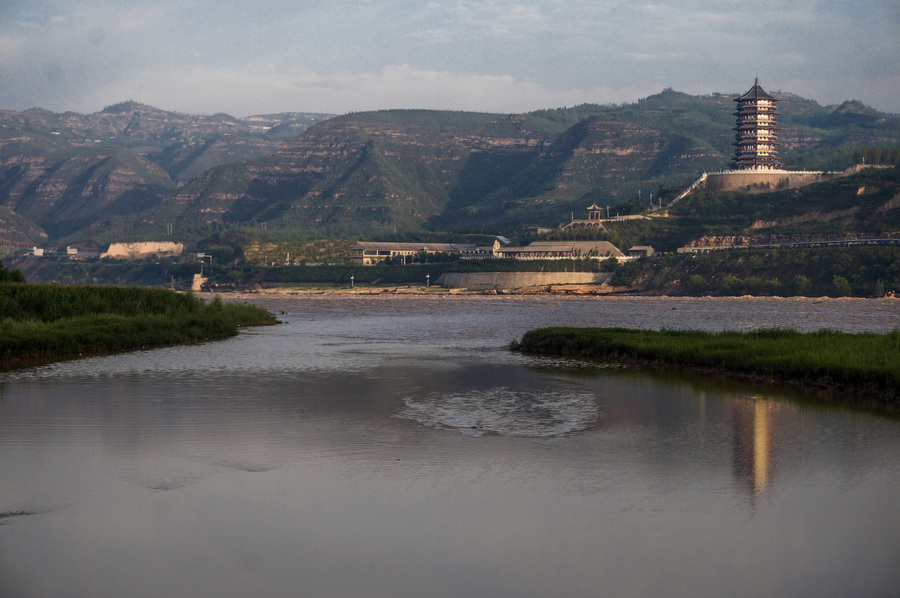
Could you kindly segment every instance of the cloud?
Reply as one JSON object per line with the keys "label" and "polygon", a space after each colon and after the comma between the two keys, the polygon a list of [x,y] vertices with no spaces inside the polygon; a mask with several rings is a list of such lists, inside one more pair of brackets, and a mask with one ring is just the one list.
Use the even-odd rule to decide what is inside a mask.
{"label": "cloud", "polygon": [[694,93],[746,89],[758,73],[768,87],[815,95],[827,101],[847,92],[881,109],[900,111],[898,95],[887,91],[900,73],[900,48],[895,39],[900,26],[900,5],[894,0],[874,0],[862,11],[854,0],[769,0],[710,2],[702,0],[372,0],[293,1],[181,0],[0,0],[0,108],[18,109],[38,105],[56,110],[91,111],[127,98],[184,111],[248,114],[277,110],[340,112],[390,107],[430,107],[503,112],[591,101],[630,101],[669,87]]}
{"label": "cloud", "polygon": [[354,72],[344,71],[323,73],[299,68],[286,73],[271,68],[253,71],[224,68],[208,69],[196,67],[174,72],[168,69],[142,71],[95,90],[87,97],[86,103],[101,106],[128,99],[134,99],[165,109],[191,113],[209,113],[210,97],[217,97],[216,110],[238,116],[273,112],[296,111],[338,113],[396,108],[423,108],[510,113],[589,102],[625,101],[636,89],[551,89],[535,82],[518,80],[508,75],[498,76],[423,70],[418,70],[406,65],[392,65],[375,72]]}
{"label": "cloud", "polygon": [[8,63],[19,54],[24,42],[21,37],[13,35],[6,35],[0,34],[0,65]]}

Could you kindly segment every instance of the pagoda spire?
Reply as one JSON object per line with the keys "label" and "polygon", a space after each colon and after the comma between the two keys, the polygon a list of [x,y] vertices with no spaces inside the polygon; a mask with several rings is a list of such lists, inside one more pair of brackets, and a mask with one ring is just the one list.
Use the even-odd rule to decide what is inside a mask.
{"label": "pagoda spire", "polygon": [[729,166],[735,170],[780,170],[784,167],[777,155],[777,119],[776,105],[777,99],[767,93],[759,84],[758,74],[753,86],[748,92],[734,100],[738,105],[735,113],[737,126],[733,129],[736,133],[735,150],[734,158]]}

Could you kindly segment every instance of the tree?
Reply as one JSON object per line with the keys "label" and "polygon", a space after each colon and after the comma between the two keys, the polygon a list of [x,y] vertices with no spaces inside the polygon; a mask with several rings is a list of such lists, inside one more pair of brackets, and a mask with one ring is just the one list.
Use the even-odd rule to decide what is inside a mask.
{"label": "tree", "polygon": [[802,275],[798,275],[792,280],[790,286],[790,294],[794,296],[809,296],[811,289],[811,283],[809,279]]}
{"label": "tree", "polygon": [[26,279],[23,273],[19,270],[6,267],[0,261],[0,283],[4,282],[25,283]]}
{"label": "tree", "polygon": [[845,297],[851,295],[851,290],[850,285],[847,279],[841,276],[836,275],[833,279],[832,284],[832,292],[834,297]]}
{"label": "tree", "polygon": [[702,276],[698,274],[694,274],[689,277],[688,282],[689,290],[692,295],[700,295],[706,290],[707,286],[707,280]]}
{"label": "tree", "polygon": [[726,296],[736,296],[742,294],[743,290],[743,281],[737,277],[729,274],[724,276],[720,284],[719,290],[721,295]]}
{"label": "tree", "polygon": [[600,272],[614,272],[618,265],[618,260],[614,257],[610,257],[600,262]]}

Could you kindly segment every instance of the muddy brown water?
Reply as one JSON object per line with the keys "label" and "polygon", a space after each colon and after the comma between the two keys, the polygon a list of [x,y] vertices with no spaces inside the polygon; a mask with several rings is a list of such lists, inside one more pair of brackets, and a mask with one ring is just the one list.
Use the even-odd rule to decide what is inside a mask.
{"label": "muddy brown water", "polygon": [[504,349],[530,327],[549,325],[609,325],[654,328],[746,329],[760,327],[888,331],[900,326],[897,300],[722,299],[283,295],[253,298],[279,315],[284,325],[247,330],[232,340],[43,365],[0,374],[0,513],[17,515],[0,518],[0,597],[65,596],[393,596],[894,596],[900,580],[900,422],[861,410],[815,404],[802,393],[775,393],[749,385],[573,360],[527,357]]}

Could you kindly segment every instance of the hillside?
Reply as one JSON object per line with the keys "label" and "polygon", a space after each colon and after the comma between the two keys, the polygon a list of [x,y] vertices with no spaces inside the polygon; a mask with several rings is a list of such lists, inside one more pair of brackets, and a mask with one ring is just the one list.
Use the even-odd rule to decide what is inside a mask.
{"label": "hillside", "polygon": [[[279,115],[238,119],[222,115],[190,118],[127,102],[93,115],[54,115],[46,111],[0,112],[0,188],[0,219],[18,219],[52,242],[103,243],[161,238],[172,225],[179,240],[192,242],[229,229],[243,235],[262,230],[289,235],[352,238],[435,232],[516,232],[523,226],[555,227],[593,203],[621,206],[622,213],[642,209],[637,200],[670,198],[703,171],[723,169],[732,155],[734,95],[694,96],[668,90],[634,103],[614,106],[589,105],[514,115],[414,110],[397,110],[351,114],[319,121],[285,143],[292,130],[314,121],[314,115]],[[900,118],[851,102],[828,108],[788,93],[774,92],[780,98],[782,154],[788,167],[840,169],[853,164],[855,147],[900,145]]]}
{"label": "hillside", "polygon": [[0,110],[0,244],[41,244],[77,232],[100,219],[140,212],[153,206],[191,176],[221,164],[240,161],[269,153],[327,115],[292,113],[254,116],[238,119],[227,115],[197,116],[168,112],[133,102],[125,102],[88,115],[69,113],[57,114],[46,110],[34,109],[18,112]]}
{"label": "hillside", "polygon": [[606,223],[607,233],[601,235],[620,247],[651,244],[658,252],[674,252],[684,245],[709,246],[741,245],[740,239],[735,244],[735,237],[762,237],[819,236],[836,240],[843,236],[859,235],[878,236],[900,235],[900,172],[896,168],[866,169],[857,174],[796,189],[757,194],[753,193],[698,191],[651,218]]}

